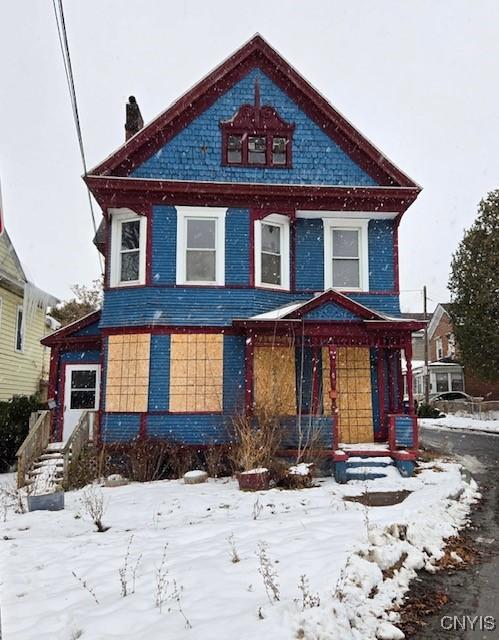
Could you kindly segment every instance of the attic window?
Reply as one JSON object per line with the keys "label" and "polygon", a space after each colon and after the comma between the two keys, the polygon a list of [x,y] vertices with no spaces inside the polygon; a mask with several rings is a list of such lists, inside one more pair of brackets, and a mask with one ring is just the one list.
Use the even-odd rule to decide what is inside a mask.
{"label": "attic window", "polygon": [[286,168],[291,168],[292,137],[294,129],[294,124],[285,122],[273,107],[268,105],[260,106],[258,80],[255,84],[255,94],[254,105],[243,104],[232,119],[220,123],[222,134],[222,166],[240,166]]}

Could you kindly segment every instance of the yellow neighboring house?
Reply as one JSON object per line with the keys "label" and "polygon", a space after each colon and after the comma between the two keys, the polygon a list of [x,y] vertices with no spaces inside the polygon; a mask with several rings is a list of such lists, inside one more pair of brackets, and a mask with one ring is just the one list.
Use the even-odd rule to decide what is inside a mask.
{"label": "yellow neighboring house", "polygon": [[48,375],[49,355],[48,350],[40,344],[40,339],[57,328],[58,323],[47,315],[47,307],[57,304],[58,299],[40,290],[29,281],[6,231],[0,237],[0,401],[8,400],[15,395],[31,395],[39,391],[43,395]]}

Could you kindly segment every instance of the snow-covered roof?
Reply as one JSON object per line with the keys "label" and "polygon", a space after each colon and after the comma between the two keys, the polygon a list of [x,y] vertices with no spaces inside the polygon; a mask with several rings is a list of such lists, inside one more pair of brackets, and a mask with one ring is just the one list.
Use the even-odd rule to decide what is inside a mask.
{"label": "snow-covered roof", "polygon": [[252,320],[277,320],[281,319],[288,314],[298,309],[310,300],[305,301],[295,302],[286,305],[264,313],[256,315],[250,318]]}

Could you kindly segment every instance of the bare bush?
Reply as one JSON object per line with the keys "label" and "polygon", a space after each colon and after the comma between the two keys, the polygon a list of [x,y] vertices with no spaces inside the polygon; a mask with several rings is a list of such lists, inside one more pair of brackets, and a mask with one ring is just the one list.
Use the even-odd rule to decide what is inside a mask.
{"label": "bare bush", "polygon": [[263,506],[260,501],[259,496],[257,496],[252,508],[252,516],[253,520],[257,520],[261,514],[262,510],[263,510]]}
{"label": "bare bush", "polygon": [[82,507],[82,509],[85,514],[95,525],[98,532],[104,532],[110,528],[103,525],[102,520],[106,507],[102,490],[94,485],[89,485],[83,492],[80,500]]}
{"label": "bare bush", "polygon": [[167,549],[168,543],[165,543],[160,564],[156,572],[156,582],[155,603],[155,607],[159,608],[161,614],[163,605],[167,599],[169,582],[168,579],[168,569],[166,564],[167,556]]}
{"label": "bare bush", "polygon": [[16,487],[15,483],[8,485],[6,484],[0,487],[0,507],[2,514],[3,521],[6,522],[9,510],[11,510],[18,514],[22,514],[26,512],[26,506],[25,508],[23,493]]}
{"label": "bare bush", "polygon": [[97,605],[99,602],[96,596],[95,590],[91,587],[88,585],[87,581],[78,576],[76,572],[72,570],[72,574],[79,583],[83,589],[87,591],[91,596]]}
{"label": "bare bush", "polygon": [[268,555],[267,550],[267,545],[264,541],[259,542],[257,555],[259,560],[259,572],[263,580],[266,593],[270,603],[273,604],[280,600],[280,590],[278,582],[278,576],[272,561]]}
{"label": "bare bush", "polygon": [[[136,575],[138,567],[142,558],[142,554],[139,554],[133,566],[130,565],[131,556],[130,551],[134,536],[131,534],[124,559],[123,566],[118,569],[121,587],[121,597],[126,597],[127,595],[135,593]],[[129,585],[129,581],[131,581],[131,586]]]}
{"label": "bare bush", "polygon": [[231,474],[228,474],[226,452],[223,446],[219,445],[209,445],[204,451],[204,458],[207,472],[210,477],[215,478]]}
{"label": "bare bush", "polygon": [[240,560],[236,547],[234,534],[232,531],[231,534],[228,536],[227,541],[229,543],[231,562],[234,563],[238,563]]}
{"label": "bare bush", "polygon": [[232,427],[234,443],[228,454],[237,470],[248,471],[258,468],[270,466],[273,459],[281,444],[281,435],[280,416],[276,402],[269,401],[266,406],[256,406],[252,416],[242,412],[236,414],[232,419]]}
{"label": "bare bush", "polygon": [[298,587],[301,593],[302,599],[302,608],[303,610],[320,606],[320,597],[318,593],[311,593],[310,587],[308,579],[306,575],[301,575]]}

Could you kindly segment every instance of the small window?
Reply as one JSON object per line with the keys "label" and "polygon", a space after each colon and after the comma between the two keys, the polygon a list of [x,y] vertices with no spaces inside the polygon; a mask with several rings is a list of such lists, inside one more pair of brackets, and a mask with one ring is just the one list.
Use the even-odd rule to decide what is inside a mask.
{"label": "small window", "polygon": [[248,164],[266,164],[266,136],[248,136]]}
{"label": "small window", "polygon": [[146,240],[147,220],[145,216],[140,216],[128,209],[109,209],[112,216],[111,257],[110,282],[112,286],[123,286],[145,284],[146,250]]}
{"label": "small window", "polygon": [[286,165],[287,161],[287,138],[283,137],[273,137],[272,148],[272,165]]}
{"label": "small window", "polygon": [[445,392],[449,391],[448,373],[436,373],[436,391],[439,392]]}
{"label": "small window", "polygon": [[24,352],[24,329],[23,314],[23,310],[22,306],[17,307],[16,324],[16,340],[15,347],[16,351],[20,352]]}
{"label": "small window", "polygon": [[458,372],[460,373],[451,373],[451,387],[452,391],[464,391],[464,386],[462,373]]}
{"label": "small window", "polygon": [[227,162],[230,164],[241,164],[242,160],[242,135],[229,135],[227,145]]}
{"label": "small window", "polygon": [[360,266],[359,243],[359,230],[353,229],[332,229],[332,254],[333,258],[332,271],[333,275],[332,282],[334,288],[349,288],[356,289],[360,287]]}
{"label": "small window", "polygon": [[281,286],[281,229],[279,225],[270,224],[266,223],[262,223],[261,228],[261,279],[262,283],[271,284]]}
{"label": "small window", "polygon": [[140,220],[121,222],[120,247],[120,282],[135,282],[139,280],[140,264]]}
{"label": "small window", "polygon": [[437,360],[441,360],[443,357],[443,344],[442,339],[441,337],[437,337],[435,341],[436,355]]}
{"label": "small window", "polygon": [[96,408],[96,384],[97,374],[96,370],[74,370],[71,374],[71,388],[70,409],[92,409]]}
{"label": "small window", "polygon": [[216,219],[210,219],[186,218],[186,282],[216,282]]}

